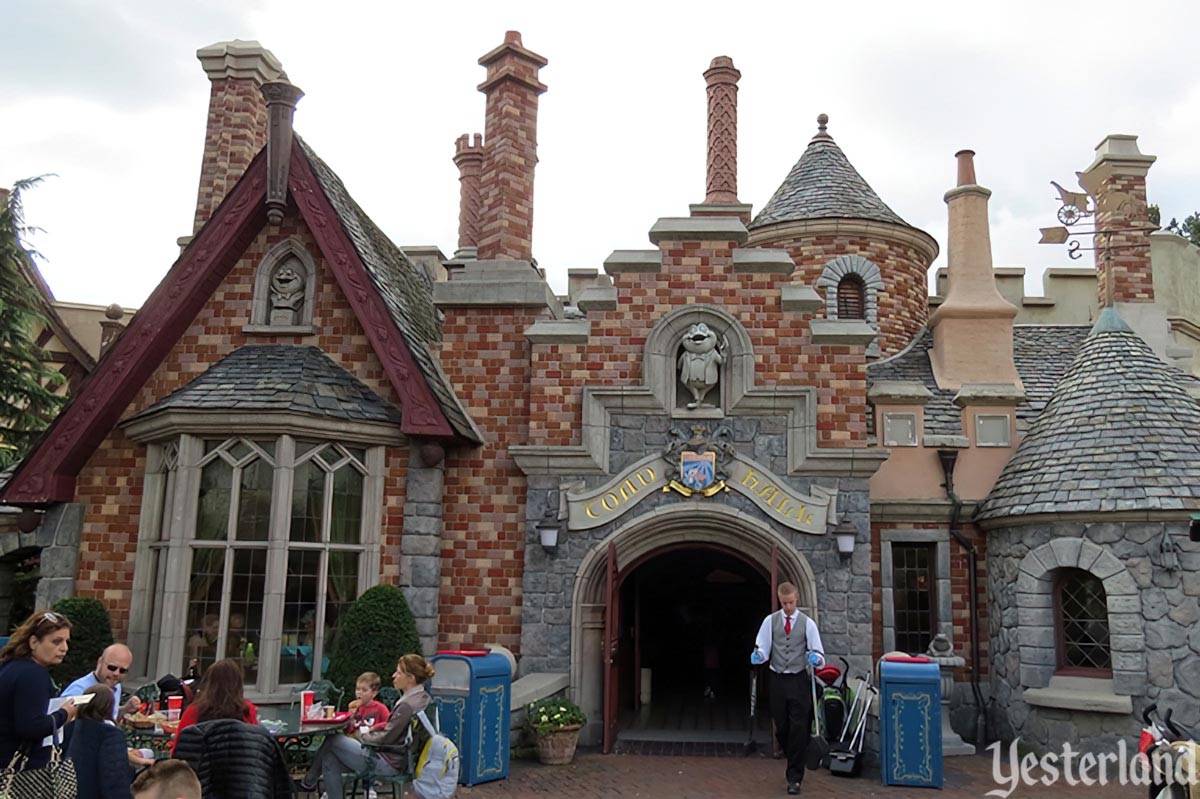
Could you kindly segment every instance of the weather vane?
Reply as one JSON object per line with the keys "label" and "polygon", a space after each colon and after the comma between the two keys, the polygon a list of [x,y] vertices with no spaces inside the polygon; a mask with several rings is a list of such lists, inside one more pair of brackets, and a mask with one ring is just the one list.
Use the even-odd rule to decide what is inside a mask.
{"label": "weather vane", "polygon": [[[1105,270],[1105,306],[1111,306],[1113,299],[1113,279],[1112,258],[1115,253],[1141,250],[1149,247],[1149,238],[1142,236],[1131,242],[1114,241],[1112,237],[1122,234],[1148,233],[1159,228],[1148,220],[1146,203],[1135,196],[1121,191],[1100,192],[1100,178],[1084,172],[1075,172],[1078,182],[1083,191],[1069,191],[1055,181],[1049,182],[1058,192],[1061,205],[1056,215],[1062,226],[1041,228],[1041,244],[1067,244],[1070,259],[1079,259],[1084,251],[1094,251]],[[1101,229],[1100,214],[1105,215],[1109,223]],[[1094,246],[1084,246],[1084,237],[1090,237]]]}

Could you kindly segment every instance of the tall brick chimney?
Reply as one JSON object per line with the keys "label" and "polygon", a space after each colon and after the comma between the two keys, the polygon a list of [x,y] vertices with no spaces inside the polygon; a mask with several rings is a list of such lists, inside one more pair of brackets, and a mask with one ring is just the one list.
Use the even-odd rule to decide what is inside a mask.
{"label": "tall brick chimney", "polygon": [[1098,232],[1113,231],[1110,235],[1096,237],[1096,265],[1098,277],[1098,298],[1101,307],[1119,303],[1154,303],[1154,294],[1149,235],[1155,228],[1149,223],[1146,187],[1146,175],[1157,157],[1141,154],[1137,144],[1137,136],[1113,134],[1106,137],[1096,148],[1096,160],[1079,176],[1082,186],[1096,198]]}
{"label": "tall brick chimney", "polygon": [[256,41],[233,40],[219,43],[197,50],[197,57],[212,84],[196,212],[193,233],[203,226],[255,156],[265,146],[267,134],[267,107],[260,88],[264,83],[285,77],[278,59]]}
{"label": "tall brick chimney", "polygon": [[460,206],[458,248],[453,260],[468,260],[476,257],[479,239],[480,209],[480,181],[484,158],[484,153],[481,134],[476,133],[471,141],[466,133],[462,135],[455,142],[454,162],[460,172]]}
{"label": "tall brick chimney", "polygon": [[480,204],[478,238],[478,255],[481,260],[532,260],[532,238],[534,171],[537,161],[536,125],[539,96],[548,88],[538,80],[539,69],[549,63],[546,59],[523,47],[519,31],[508,31],[503,44],[480,58],[479,63],[487,68],[487,79],[477,87],[486,96],[484,156],[480,181]]}
{"label": "tall brick chimney", "polygon": [[732,59],[726,56],[718,56],[712,60],[709,69],[704,72],[707,88],[707,133],[706,204],[737,204],[737,84],[742,74],[734,66]]}
{"label": "tall brick chimney", "polygon": [[944,301],[928,319],[935,342],[929,356],[939,388],[956,390],[967,384],[1008,384],[1021,388],[1021,380],[1016,370],[1013,355],[1013,321],[1019,311],[998,292],[993,271],[988,214],[989,190],[977,184],[972,151],[964,150],[956,154],[958,165],[958,186],[945,194],[949,217],[947,254],[949,287]]}

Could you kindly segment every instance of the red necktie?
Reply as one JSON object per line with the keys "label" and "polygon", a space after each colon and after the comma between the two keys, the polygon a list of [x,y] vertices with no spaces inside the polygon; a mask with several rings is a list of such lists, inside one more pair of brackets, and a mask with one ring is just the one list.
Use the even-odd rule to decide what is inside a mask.
{"label": "red necktie", "polygon": [[792,627],[792,622],[790,616],[785,616],[785,625],[784,629],[785,635],[790,635]]}

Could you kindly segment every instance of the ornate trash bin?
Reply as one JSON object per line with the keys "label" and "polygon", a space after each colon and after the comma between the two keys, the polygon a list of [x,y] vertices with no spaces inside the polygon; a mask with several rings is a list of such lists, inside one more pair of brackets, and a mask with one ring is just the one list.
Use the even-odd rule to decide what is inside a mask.
{"label": "ornate trash bin", "polygon": [[471,651],[439,652],[431,661],[436,672],[427,688],[437,707],[441,730],[460,750],[460,783],[466,785],[507,778],[509,769],[510,743],[510,702],[512,674],[509,661],[503,654]]}
{"label": "ornate trash bin", "polygon": [[883,784],[941,788],[943,783],[940,672],[938,665],[926,657],[888,657],[880,663],[881,758]]}

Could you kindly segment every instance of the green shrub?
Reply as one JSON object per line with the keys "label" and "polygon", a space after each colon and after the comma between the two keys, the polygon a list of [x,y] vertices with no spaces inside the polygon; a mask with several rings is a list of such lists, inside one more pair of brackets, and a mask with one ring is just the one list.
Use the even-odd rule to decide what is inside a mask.
{"label": "green shrub", "polygon": [[345,691],[347,696],[353,697],[357,676],[363,672],[372,671],[380,675],[384,684],[388,685],[400,656],[412,653],[420,654],[420,647],[414,620],[401,590],[394,585],[381,584],[366,590],[343,614],[337,629],[326,678]]}
{"label": "green shrub", "polygon": [[73,597],[60,600],[52,609],[66,616],[72,623],[71,635],[68,652],[62,663],[51,669],[51,674],[56,683],[63,687],[95,669],[95,664],[104,650],[114,642],[110,617],[103,603],[93,598]]}
{"label": "green shrub", "polygon": [[586,715],[577,705],[563,697],[549,697],[530,703],[527,707],[527,719],[529,727],[536,733],[540,735],[557,730],[570,725],[582,725],[587,723]]}

